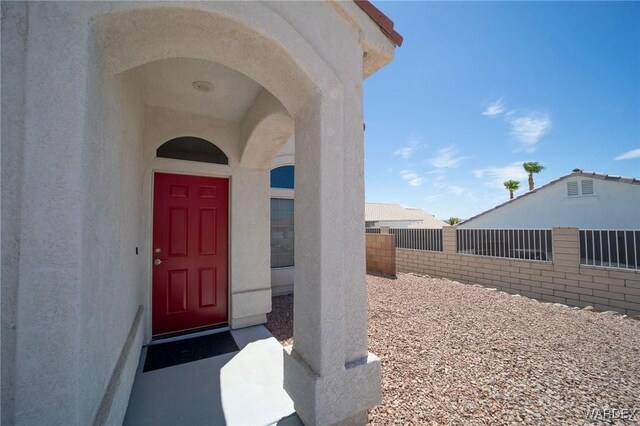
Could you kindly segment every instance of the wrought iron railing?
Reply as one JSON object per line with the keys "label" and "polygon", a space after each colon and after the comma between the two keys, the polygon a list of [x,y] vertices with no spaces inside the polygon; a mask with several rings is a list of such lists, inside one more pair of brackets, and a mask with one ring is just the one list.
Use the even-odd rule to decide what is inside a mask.
{"label": "wrought iron railing", "polygon": [[411,228],[404,229],[400,228],[393,228],[388,231],[395,235],[395,242],[396,248],[402,248],[432,251],[442,251],[442,229],[433,229]]}
{"label": "wrought iron railing", "polygon": [[584,265],[631,269],[639,269],[640,265],[640,230],[579,230],[580,248],[580,263]]}
{"label": "wrought iron railing", "polygon": [[[405,228],[390,228],[388,233],[395,235],[395,248],[402,248],[431,251],[442,251],[442,229]],[[380,234],[380,228],[365,228],[365,233],[372,234]]]}
{"label": "wrought iron railing", "polygon": [[553,261],[552,233],[551,229],[456,229],[457,253],[462,254],[518,259],[545,261]]}

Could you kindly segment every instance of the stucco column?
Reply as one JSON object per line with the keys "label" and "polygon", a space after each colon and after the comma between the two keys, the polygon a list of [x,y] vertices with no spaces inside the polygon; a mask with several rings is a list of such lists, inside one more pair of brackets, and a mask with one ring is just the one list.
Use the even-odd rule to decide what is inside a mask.
{"label": "stucco column", "polygon": [[2,71],[2,84],[1,161],[1,182],[2,186],[1,215],[2,240],[1,245],[2,264],[1,268],[1,334],[2,338],[0,359],[1,377],[1,398],[2,404],[0,424],[15,424],[14,414],[16,346],[16,317],[20,247],[20,230],[22,167],[25,116],[24,91],[26,75],[26,54],[28,19],[27,3],[2,2],[1,6],[2,10],[2,47],[1,51]]}
{"label": "stucco column", "polygon": [[366,303],[364,225],[364,200],[362,162],[362,121],[358,111],[345,113],[345,92],[341,85],[336,85],[310,101],[296,117],[296,137],[295,286],[293,346],[285,348],[284,369],[284,386],[294,402],[296,411],[306,425],[345,423],[356,424],[366,422],[366,410],[381,400],[379,359],[366,351]]}
{"label": "stucco column", "polygon": [[22,200],[16,334],[16,353],[15,424],[80,424],[80,410],[79,379],[83,373],[79,368],[80,338],[82,327],[80,297],[82,285],[83,148],[87,102],[87,84],[89,57],[89,28],[82,16],[71,13],[55,4],[34,3],[28,5],[27,68],[24,90],[26,108],[23,159],[23,176],[21,184]]}
{"label": "stucco column", "polygon": [[232,215],[230,288],[231,294],[231,328],[241,328],[266,322],[266,313],[271,311],[270,236],[270,216],[269,169],[253,169],[240,167],[235,171],[231,184],[231,203]]}

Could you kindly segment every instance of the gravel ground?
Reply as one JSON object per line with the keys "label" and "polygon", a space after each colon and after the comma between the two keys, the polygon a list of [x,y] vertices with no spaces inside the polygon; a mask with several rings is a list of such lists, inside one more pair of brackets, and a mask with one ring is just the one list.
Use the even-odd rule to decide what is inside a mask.
{"label": "gravel ground", "polygon": [[284,346],[292,344],[293,328],[293,294],[288,294],[290,295],[277,296],[272,299],[272,312],[267,314],[267,322],[266,326],[269,330]]}
{"label": "gravel ground", "polygon": [[[396,280],[368,274],[367,280],[369,300],[369,349],[383,360],[383,403],[370,411],[369,420],[371,424],[530,424],[593,424],[598,422],[586,419],[588,409],[640,409],[640,322],[627,318],[548,304],[479,287],[409,274],[400,274]],[[274,298],[274,313],[270,315],[267,327],[282,341],[290,338],[292,296]],[[640,411],[629,423],[640,423]]]}

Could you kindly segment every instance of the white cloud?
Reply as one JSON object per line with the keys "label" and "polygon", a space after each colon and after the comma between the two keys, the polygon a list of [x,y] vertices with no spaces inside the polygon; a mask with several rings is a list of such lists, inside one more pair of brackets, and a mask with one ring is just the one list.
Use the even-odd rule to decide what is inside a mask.
{"label": "white cloud", "polygon": [[519,114],[515,112],[508,115],[507,120],[511,126],[511,133],[520,144],[520,149],[530,153],[536,149],[536,145],[543,136],[550,130],[552,123],[550,116],[548,114],[536,112],[525,114]]}
{"label": "white cloud", "polygon": [[626,160],[640,158],[640,148],[636,149],[634,149],[624,153],[616,157],[615,160]]}
{"label": "white cloud", "polygon": [[424,198],[424,200],[428,202],[432,202],[437,200],[441,198],[443,196],[440,194],[433,194],[435,195],[431,195]]}
{"label": "white cloud", "polygon": [[[438,189],[447,190],[454,194],[460,194],[466,191],[465,190],[465,189],[457,185],[454,185],[442,182],[437,182],[433,184],[433,186]],[[449,195],[451,194],[446,194]]]}
{"label": "white cloud", "polygon": [[464,188],[461,187],[456,185],[450,185],[449,184],[448,189],[455,194],[460,194],[464,192]]}
{"label": "white cloud", "polygon": [[412,170],[402,170],[400,173],[401,178],[408,182],[411,186],[418,187],[420,187],[423,182],[424,184],[425,178],[420,176]]}
{"label": "white cloud", "polygon": [[457,151],[453,145],[442,149],[438,150],[438,156],[434,157],[429,160],[429,164],[439,169],[450,168],[457,168],[462,161],[470,157],[455,156],[457,155]]}
{"label": "white cloud", "polygon": [[482,113],[482,115],[489,116],[494,116],[502,114],[505,110],[505,106],[502,100],[503,99],[498,99],[487,106],[487,108]]}
{"label": "white cloud", "polygon": [[413,156],[417,149],[419,145],[418,139],[413,136],[409,138],[407,145],[399,149],[394,152],[394,156],[400,156],[405,159],[409,159]]}
{"label": "white cloud", "polygon": [[519,162],[514,162],[502,167],[490,167],[482,169],[477,169],[472,172],[476,178],[483,179],[487,178],[487,185],[496,188],[503,188],[503,182],[510,179],[522,181],[527,179],[528,175],[522,166],[523,161],[517,161]]}

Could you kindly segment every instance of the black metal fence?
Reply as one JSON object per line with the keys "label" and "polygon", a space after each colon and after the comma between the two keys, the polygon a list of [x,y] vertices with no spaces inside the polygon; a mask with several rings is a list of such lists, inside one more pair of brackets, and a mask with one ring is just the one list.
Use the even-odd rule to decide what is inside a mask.
{"label": "black metal fence", "polygon": [[442,251],[442,229],[426,229],[410,228],[406,229],[396,228],[392,228],[389,232],[395,235],[395,242],[396,248],[402,248],[422,250],[433,251]]}
{"label": "black metal fence", "polygon": [[552,233],[551,229],[456,229],[457,254],[465,254],[529,260],[553,261]]}
{"label": "black metal fence", "polygon": [[[456,229],[456,246],[458,254],[474,255],[540,261],[553,261],[552,229]],[[580,263],[584,265],[640,270],[640,230],[579,230]],[[431,251],[443,251],[442,229],[392,228],[388,231],[395,236],[395,248],[402,248]],[[367,234],[380,234],[380,228],[364,228]]]}
{"label": "black metal fence", "polygon": [[[442,251],[442,229],[403,228],[390,228],[388,233],[395,235],[395,248],[401,248],[434,251]],[[365,232],[371,234],[380,234],[380,228],[365,228]]]}
{"label": "black metal fence", "polygon": [[580,248],[580,260],[581,264],[585,265],[609,267],[629,269],[639,269],[640,263],[640,230],[579,230]]}

